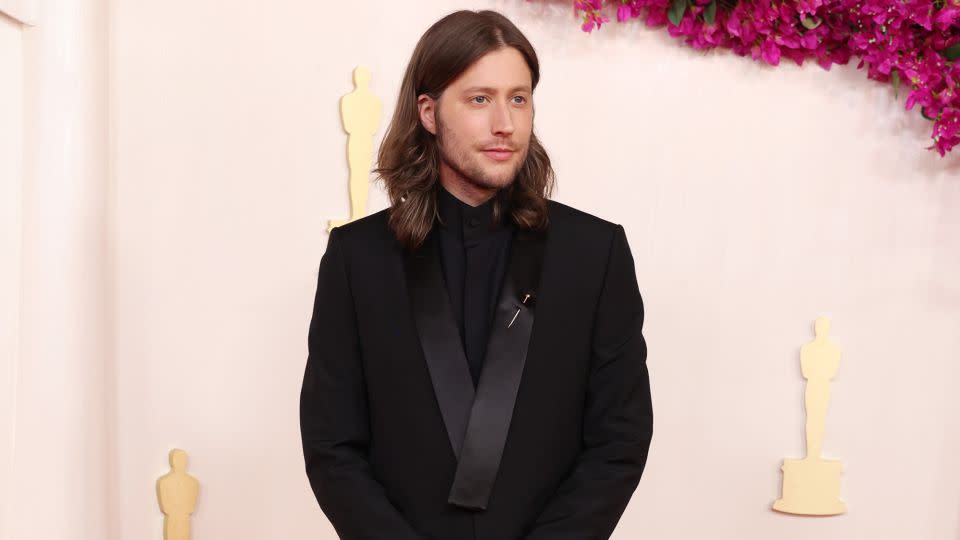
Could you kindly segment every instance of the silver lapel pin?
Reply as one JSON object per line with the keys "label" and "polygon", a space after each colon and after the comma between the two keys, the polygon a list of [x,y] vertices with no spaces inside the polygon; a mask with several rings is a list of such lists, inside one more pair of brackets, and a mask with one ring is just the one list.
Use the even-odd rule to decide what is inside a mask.
{"label": "silver lapel pin", "polygon": [[[517,310],[517,311],[513,317],[508,325],[508,328],[510,328],[515,320],[519,314],[520,310],[519,306]],[[530,295],[528,292],[523,299],[521,303],[524,304],[529,299]]]}

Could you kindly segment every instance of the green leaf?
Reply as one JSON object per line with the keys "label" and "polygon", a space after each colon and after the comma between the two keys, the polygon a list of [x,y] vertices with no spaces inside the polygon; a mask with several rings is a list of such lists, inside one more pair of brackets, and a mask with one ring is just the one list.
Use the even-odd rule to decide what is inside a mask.
{"label": "green leaf", "polygon": [[822,22],[822,20],[816,17],[812,17],[808,15],[804,15],[801,21],[802,25],[808,30],[812,30],[818,27]]}
{"label": "green leaf", "polygon": [[712,0],[710,4],[708,4],[704,11],[704,19],[707,24],[714,24],[716,16],[718,0]]}
{"label": "green leaf", "polygon": [[687,9],[687,0],[672,0],[671,7],[668,13],[668,18],[675,26],[679,26],[681,20]]}
{"label": "green leaf", "polygon": [[891,75],[891,79],[895,94],[895,97],[898,97],[898,94],[901,83],[899,72],[896,70],[892,70]]}
{"label": "green leaf", "polygon": [[939,52],[944,56],[947,60],[952,61],[957,60],[960,56],[960,42],[959,42]]}

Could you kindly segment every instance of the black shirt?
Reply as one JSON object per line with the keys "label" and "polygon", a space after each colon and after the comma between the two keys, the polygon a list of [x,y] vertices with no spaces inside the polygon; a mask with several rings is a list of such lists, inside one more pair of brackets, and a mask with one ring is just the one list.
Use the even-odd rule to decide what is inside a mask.
{"label": "black shirt", "polygon": [[495,223],[492,213],[494,197],[475,207],[461,201],[451,194],[441,184],[438,188],[438,209],[441,220],[439,232],[441,263],[451,308],[459,329],[461,340],[475,387],[479,379],[491,323],[502,281],[506,271],[513,228],[505,217]]}

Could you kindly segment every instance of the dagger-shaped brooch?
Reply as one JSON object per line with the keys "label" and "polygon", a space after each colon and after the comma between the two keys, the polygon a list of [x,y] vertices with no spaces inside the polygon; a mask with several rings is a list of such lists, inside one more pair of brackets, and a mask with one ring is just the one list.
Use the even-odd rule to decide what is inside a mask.
{"label": "dagger-shaped brooch", "polygon": [[[518,316],[521,309],[522,308],[518,307],[516,312],[507,327],[508,328],[510,328]],[[527,300],[531,297],[531,293],[525,293],[525,297],[521,300],[521,304],[526,304]]]}

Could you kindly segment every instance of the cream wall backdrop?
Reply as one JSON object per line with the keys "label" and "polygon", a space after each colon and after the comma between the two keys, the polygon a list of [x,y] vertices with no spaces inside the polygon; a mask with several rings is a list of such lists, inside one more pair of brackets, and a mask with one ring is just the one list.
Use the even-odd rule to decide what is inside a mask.
{"label": "cream wall backdrop", "polygon": [[[105,0],[44,0],[41,7],[31,0],[0,1],[0,10],[17,15],[17,19],[0,14],[0,282],[0,496],[0,538],[14,540],[83,539],[120,538],[110,526],[115,520],[113,461],[110,454],[114,447],[112,402],[114,391],[110,344],[114,329],[108,312],[111,305],[108,212],[107,75],[107,13]],[[23,25],[17,20],[37,22],[36,26]]]}
{"label": "cream wall backdrop", "polygon": [[[955,540],[960,534],[960,394],[953,389],[960,375],[960,151],[943,159],[927,150],[930,124],[852,65],[827,72],[815,66],[768,68],[725,52],[701,54],[639,24],[611,24],[590,36],[579,31],[569,2],[452,1],[320,3],[191,1],[107,3],[102,32],[81,23],[88,35],[104,36],[106,111],[93,100],[82,107],[108,123],[105,172],[94,162],[74,163],[91,174],[101,202],[76,196],[46,215],[29,188],[24,192],[24,232],[47,221],[92,262],[75,265],[61,292],[81,289],[109,302],[104,306],[81,295],[73,305],[90,308],[50,322],[34,314],[20,330],[22,361],[45,341],[33,328],[45,321],[59,331],[89,330],[84,349],[40,350],[79,358],[88,369],[62,374],[65,392],[39,386],[40,376],[17,383],[20,402],[35,403],[38,395],[64,410],[59,419],[85,414],[85,456],[42,477],[37,493],[49,493],[55,506],[19,505],[15,540],[55,537],[30,533],[28,523],[93,521],[56,537],[80,540],[162,539],[154,481],[168,470],[166,453],[175,446],[190,452],[189,472],[202,482],[194,539],[336,539],[313,497],[304,472],[298,426],[298,397],[306,355],[306,338],[327,220],[348,215],[346,139],[339,122],[338,99],[352,89],[352,69],[362,63],[372,71],[371,90],[385,102],[379,144],[409,55],[422,32],[439,17],[459,8],[502,10],[528,35],[543,63],[535,126],[559,173],[556,199],[625,226],[645,301],[655,428],[646,472],[613,538],[664,540],[704,539]],[[849,514],[830,518],[797,518],[769,510],[780,491],[780,460],[803,453],[803,389],[798,352],[821,314],[833,319],[832,337],[844,351],[827,421],[824,454],[845,462],[842,493]],[[74,490],[90,479],[98,482],[90,519],[57,496],[61,474]],[[40,406],[16,412],[17,441],[51,422]],[[23,276],[31,276],[58,260],[29,248],[30,234],[24,233]],[[70,228],[79,208],[91,208],[107,222]],[[387,206],[384,192],[372,189],[369,211]],[[39,160],[27,136],[24,170]],[[76,440],[62,435],[57,452],[74,452]],[[18,66],[3,53],[4,77]],[[60,0],[63,4],[100,6],[92,0]],[[14,461],[41,470],[41,459]],[[97,135],[99,123],[79,124]],[[27,107],[25,124],[40,115]],[[25,46],[24,64],[37,60]]]}
{"label": "cream wall backdrop", "polygon": [[20,24],[10,17],[0,14],[0,79],[6,83],[0,86],[0,146],[0,253],[4,254],[0,268],[0,538],[4,537],[8,516],[13,474],[13,442],[19,348],[20,274],[22,155],[23,146],[22,137],[22,41]]}

